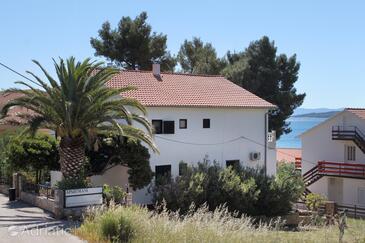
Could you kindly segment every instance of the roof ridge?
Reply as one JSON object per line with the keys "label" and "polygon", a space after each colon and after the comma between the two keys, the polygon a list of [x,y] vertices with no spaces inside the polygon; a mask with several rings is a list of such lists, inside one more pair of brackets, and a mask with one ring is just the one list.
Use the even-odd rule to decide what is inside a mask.
{"label": "roof ridge", "polygon": [[[176,75],[190,76],[205,77],[224,77],[223,75],[219,75],[203,74],[194,74],[190,73],[168,72],[161,72],[161,74]],[[151,73],[152,75],[152,70],[129,70],[125,69],[127,70],[120,70],[120,72],[129,72],[146,73]]]}

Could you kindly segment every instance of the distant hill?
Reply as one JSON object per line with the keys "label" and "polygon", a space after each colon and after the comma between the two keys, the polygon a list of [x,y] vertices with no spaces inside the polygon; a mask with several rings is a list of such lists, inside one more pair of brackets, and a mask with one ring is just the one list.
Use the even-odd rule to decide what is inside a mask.
{"label": "distant hill", "polygon": [[308,113],[297,115],[291,116],[294,117],[300,117],[317,118],[328,118],[336,114],[341,111],[329,111],[327,112],[314,112]]}
{"label": "distant hill", "polygon": [[335,112],[341,111],[344,109],[342,108],[333,109],[327,108],[296,108],[292,116],[295,117],[299,115],[302,115],[314,113],[324,113],[336,111]]}

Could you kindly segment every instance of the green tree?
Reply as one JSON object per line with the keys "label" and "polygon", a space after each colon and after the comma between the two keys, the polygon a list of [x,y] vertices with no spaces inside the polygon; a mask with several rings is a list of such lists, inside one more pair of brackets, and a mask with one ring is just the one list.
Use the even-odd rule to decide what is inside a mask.
{"label": "green tree", "polygon": [[[134,89],[130,87],[125,87],[118,89],[112,89],[106,86],[107,81],[119,71],[105,66],[101,62],[96,63],[86,59],[82,62],[76,62],[75,58],[71,57],[65,61],[61,58],[59,62],[54,61],[57,76],[55,80],[38,62],[34,61],[41,69],[48,80],[44,82],[41,78],[30,72],[27,72],[33,76],[35,87],[25,82],[16,82],[27,87],[25,90],[16,88],[6,91],[24,94],[22,96],[10,101],[2,108],[2,116],[5,117],[11,107],[24,107],[29,111],[27,116],[24,122],[28,126],[28,130],[33,136],[40,127],[55,131],[56,136],[60,138],[59,151],[61,170],[66,180],[82,179],[85,159],[85,144],[90,145],[98,133],[114,131],[127,137],[131,137],[145,142],[156,151],[156,147],[152,138],[152,130],[150,122],[145,118],[146,110],[137,100],[123,97],[119,94]],[[146,130],[133,127],[134,122],[141,124]],[[128,111],[127,107],[135,112]]]}
{"label": "green tree", "polygon": [[7,157],[8,161],[12,168],[18,170],[22,170],[30,172],[35,172],[36,183],[38,184],[42,177],[42,172],[51,170],[55,170],[59,169],[57,146],[57,142],[55,138],[44,134],[38,134],[33,137],[27,136],[14,136],[9,142],[7,146]]}
{"label": "green tree", "polygon": [[152,32],[152,27],[146,22],[147,18],[147,12],[143,12],[133,20],[129,17],[122,17],[116,29],[111,29],[110,22],[105,22],[99,31],[99,38],[91,38],[90,42],[95,51],[95,56],[104,56],[109,60],[126,69],[136,69],[137,67],[143,70],[151,70],[152,64],[154,62],[160,62],[162,71],[173,71],[176,64],[175,60],[166,49],[167,36],[160,33]]}
{"label": "green tree", "polygon": [[215,50],[211,43],[204,43],[200,38],[194,37],[192,41],[185,40],[181,46],[178,54],[177,59],[181,66],[183,72],[187,73],[200,74],[206,74],[215,75],[219,74],[226,64],[225,60],[218,58]]}
{"label": "green tree", "polygon": [[106,135],[100,135],[98,139],[99,143],[96,149],[87,149],[86,153],[90,164],[90,172],[93,174],[101,173],[106,170],[111,168],[115,165],[123,165],[129,168],[128,172],[129,176],[128,180],[130,185],[134,190],[142,188],[150,183],[153,177],[153,173],[150,167],[149,161],[150,155],[146,147],[142,146],[140,142],[132,139],[130,139],[116,135],[104,136]]}
{"label": "green tree", "polygon": [[290,123],[285,121],[293,114],[294,109],[300,106],[305,98],[305,94],[298,94],[294,85],[298,78],[300,66],[296,59],[296,55],[288,57],[284,54],[277,55],[277,49],[273,41],[271,41],[265,36],[259,40],[252,42],[244,52],[238,53],[228,53],[227,57],[229,64],[223,71],[223,74],[230,80],[260,97],[278,106],[278,108],[274,111],[270,113],[269,123],[270,129],[275,130],[278,138],[283,134],[291,132]]}

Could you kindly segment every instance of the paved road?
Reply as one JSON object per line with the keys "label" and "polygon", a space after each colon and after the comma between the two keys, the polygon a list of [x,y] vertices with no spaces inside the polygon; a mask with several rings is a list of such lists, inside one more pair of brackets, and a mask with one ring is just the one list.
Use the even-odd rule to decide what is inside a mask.
{"label": "paved road", "polygon": [[13,202],[9,202],[7,196],[0,193],[0,243],[29,243],[33,242],[42,243],[78,243],[85,242],[66,232],[73,228],[72,224],[66,221],[58,220],[53,219],[49,213],[39,208],[31,206],[20,201]]}

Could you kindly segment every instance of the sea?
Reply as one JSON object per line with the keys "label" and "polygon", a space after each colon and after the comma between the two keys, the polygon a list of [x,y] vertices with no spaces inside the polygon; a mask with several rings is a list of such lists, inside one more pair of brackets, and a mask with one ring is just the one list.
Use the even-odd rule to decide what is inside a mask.
{"label": "sea", "polygon": [[276,144],[278,148],[301,148],[301,141],[299,135],[311,128],[329,118],[323,118],[301,117],[291,117],[286,121],[290,122],[290,126],[292,130],[293,131],[288,134],[282,135]]}

